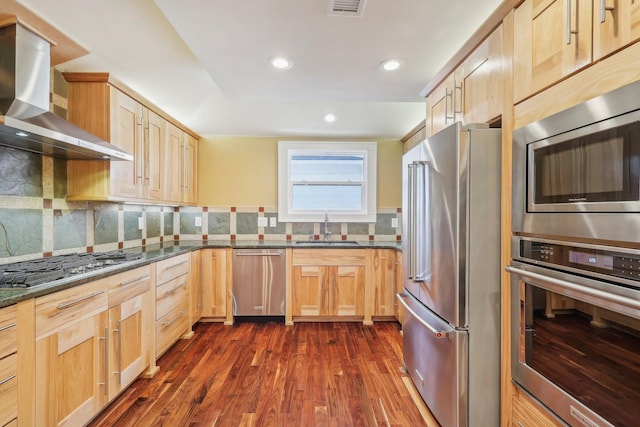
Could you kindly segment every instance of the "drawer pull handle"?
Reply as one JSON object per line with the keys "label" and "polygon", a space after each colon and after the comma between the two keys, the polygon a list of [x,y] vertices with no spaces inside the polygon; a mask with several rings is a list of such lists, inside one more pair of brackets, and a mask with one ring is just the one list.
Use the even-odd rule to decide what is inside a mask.
{"label": "drawer pull handle", "polygon": [[4,379],[0,380],[0,386],[3,385],[8,382],[16,378],[16,374],[14,374]]}
{"label": "drawer pull handle", "polygon": [[16,322],[14,322],[9,324],[8,324],[4,326],[0,327],[0,331],[3,331],[17,326]]}
{"label": "drawer pull handle", "polygon": [[167,266],[163,269],[167,270],[172,269],[178,267],[187,263],[187,261],[184,261],[179,263]]}
{"label": "drawer pull handle", "polygon": [[180,311],[177,316],[173,319],[169,321],[165,322],[163,322],[163,326],[169,326],[185,314],[186,313],[183,309],[183,311]]}
{"label": "drawer pull handle", "polygon": [[170,290],[165,291],[165,296],[166,296],[170,295],[174,293],[186,285],[186,281],[183,282],[174,288]]}
{"label": "drawer pull handle", "polygon": [[104,293],[104,291],[97,291],[72,301],[60,304],[56,308],[60,310],[65,309],[83,302],[87,300],[95,297]]}
{"label": "drawer pull handle", "polygon": [[124,282],[121,282],[119,286],[121,286],[121,287],[136,283],[140,281],[146,280],[150,278],[150,276],[148,275],[144,275]]}

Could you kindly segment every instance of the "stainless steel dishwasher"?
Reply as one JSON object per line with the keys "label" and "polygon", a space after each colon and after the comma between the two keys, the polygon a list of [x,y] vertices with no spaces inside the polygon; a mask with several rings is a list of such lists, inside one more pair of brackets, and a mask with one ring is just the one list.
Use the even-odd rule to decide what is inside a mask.
{"label": "stainless steel dishwasher", "polygon": [[233,249],[233,315],[236,320],[252,320],[259,321],[284,319],[285,311],[285,249]]}

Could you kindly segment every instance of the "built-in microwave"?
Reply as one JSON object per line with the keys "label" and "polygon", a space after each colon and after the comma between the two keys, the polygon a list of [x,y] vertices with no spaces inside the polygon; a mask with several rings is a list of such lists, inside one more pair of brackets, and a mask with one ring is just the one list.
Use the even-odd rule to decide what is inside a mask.
{"label": "built-in microwave", "polygon": [[517,232],[578,238],[636,242],[640,241],[640,85],[639,81],[518,129],[513,134],[513,231]]}

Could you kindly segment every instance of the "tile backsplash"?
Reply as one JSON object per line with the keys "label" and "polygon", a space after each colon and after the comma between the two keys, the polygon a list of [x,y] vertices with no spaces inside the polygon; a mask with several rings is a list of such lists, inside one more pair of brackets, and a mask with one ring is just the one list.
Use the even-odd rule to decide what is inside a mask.
{"label": "tile backsplash", "polygon": [[[67,186],[66,160],[0,146],[0,264],[74,252],[100,252],[176,240],[303,240],[320,237],[323,231],[321,223],[281,223],[277,221],[277,207],[175,207],[93,202],[66,202]],[[330,239],[400,241],[400,210],[396,208],[378,210],[377,223],[329,223]],[[51,111],[66,119],[67,113],[67,84],[57,70],[52,69]],[[275,226],[258,227],[258,220],[263,217],[271,225],[271,218],[276,218]],[[392,227],[392,218],[398,222],[398,228]]]}

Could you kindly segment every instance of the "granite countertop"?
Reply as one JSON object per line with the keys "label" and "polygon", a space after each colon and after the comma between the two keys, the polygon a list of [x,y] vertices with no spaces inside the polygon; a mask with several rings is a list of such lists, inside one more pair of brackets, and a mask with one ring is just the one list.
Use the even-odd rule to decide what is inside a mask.
{"label": "granite countertop", "polygon": [[178,241],[144,246],[125,249],[126,252],[142,253],[142,257],[136,260],[119,264],[101,269],[97,271],[81,274],[26,288],[8,288],[0,289],[0,308],[15,304],[21,301],[49,294],[58,291],[90,282],[146,265],[177,255],[195,250],[211,248],[257,249],[266,248],[333,248],[338,250],[343,249],[362,249],[366,248],[383,249],[401,249],[401,242],[364,241],[347,244],[318,241],[312,241],[301,243],[294,241],[253,241],[249,240],[229,241],[197,241]]}

